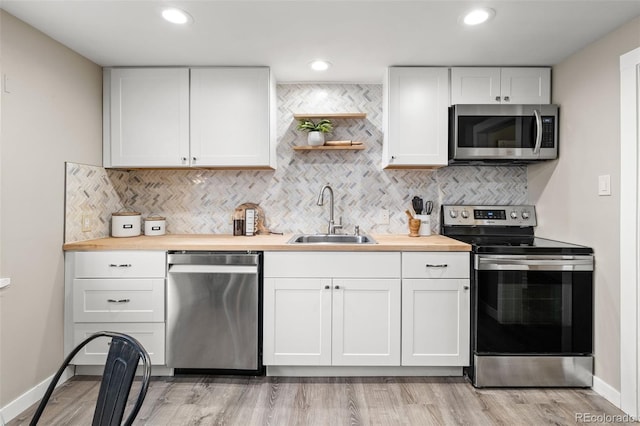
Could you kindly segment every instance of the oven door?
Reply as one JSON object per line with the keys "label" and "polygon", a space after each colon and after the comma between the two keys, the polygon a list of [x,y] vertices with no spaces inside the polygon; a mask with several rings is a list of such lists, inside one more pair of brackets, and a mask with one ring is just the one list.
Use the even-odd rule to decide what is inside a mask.
{"label": "oven door", "polygon": [[474,329],[474,354],[479,355],[564,355],[590,354],[592,350],[592,282],[593,256],[491,255],[476,254],[475,259],[476,292],[473,305]]}

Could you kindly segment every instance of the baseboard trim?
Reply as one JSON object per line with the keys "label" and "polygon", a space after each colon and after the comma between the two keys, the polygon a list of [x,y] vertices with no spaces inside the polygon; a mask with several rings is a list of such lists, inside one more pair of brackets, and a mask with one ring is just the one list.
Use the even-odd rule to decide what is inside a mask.
{"label": "baseboard trim", "polygon": [[266,376],[297,377],[350,377],[385,376],[462,376],[463,372],[462,367],[422,367],[368,366],[266,366]]}
{"label": "baseboard trim", "polygon": [[[40,401],[44,395],[55,374],[54,374],[41,382],[12,401],[4,407],[0,408],[0,424],[11,421],[34,404]],[[74,376],[73,367],[68,367],[61,376],[56,388]]]}
{"label": "baseboard trim", "polygon": [[618,408],[621,408],[621,396],[620,392],[604,381],[595,375],[593,378],[593,385],[592,389],[597,393],[603,397],[614,405]]}

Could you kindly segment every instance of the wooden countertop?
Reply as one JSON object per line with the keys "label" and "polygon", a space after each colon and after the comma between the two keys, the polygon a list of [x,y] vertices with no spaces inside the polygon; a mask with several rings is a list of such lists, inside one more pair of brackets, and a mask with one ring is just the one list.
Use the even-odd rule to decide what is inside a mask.
{"label": "wooden countertop", "polygon": [[440,235],[435,235],[420,237],[411,237],[407,235],[389,234],[371,235],[379,244],[286,244],[293,234],[277,235],[237,236],[218,234],[168,234],[163,236],[144,236],[120,238],[104,238],[64,244],[63,249],[67,251],[135,250],[196,250],[219,251],[245,250],[266,251],[471,251],[471,245]]}

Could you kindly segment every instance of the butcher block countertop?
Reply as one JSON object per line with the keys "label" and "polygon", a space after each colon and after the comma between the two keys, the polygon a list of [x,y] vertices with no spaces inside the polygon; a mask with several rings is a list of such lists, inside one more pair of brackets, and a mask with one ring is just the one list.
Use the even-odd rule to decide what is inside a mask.
{"label": "butcher block countertop", "polygon": [[63,249],[67,251],[135,250],[184,250],[231,251],[245,250],[260,251],[365,251],[471,251],[471,245],[440,235],[435,235],[419,237],[411,237],[407,235],[389,234],[371,235],[379,244],[287,244],[294,234],[274,235],[238,236],[218,234],[169,234],[161,236],[143,236],[119,238],[104,238],[64,244]]}

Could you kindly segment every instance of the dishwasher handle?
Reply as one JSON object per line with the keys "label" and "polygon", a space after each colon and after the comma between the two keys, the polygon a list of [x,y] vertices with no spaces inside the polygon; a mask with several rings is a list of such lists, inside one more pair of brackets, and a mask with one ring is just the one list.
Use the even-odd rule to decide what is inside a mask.
{"label": "dishwasher handle", "polygon": [[227,274],[258,274],[258,265],[208,265],[186,264],[170,264],[168,270],[169,273],[204,273]]}

